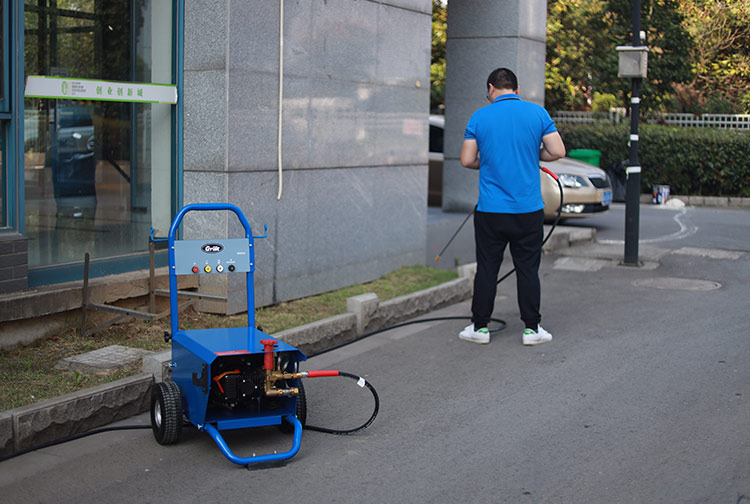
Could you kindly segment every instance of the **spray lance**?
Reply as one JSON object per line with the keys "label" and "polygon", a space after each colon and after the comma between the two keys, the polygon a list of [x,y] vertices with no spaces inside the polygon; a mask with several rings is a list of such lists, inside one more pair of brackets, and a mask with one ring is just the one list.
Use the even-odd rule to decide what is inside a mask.
{"label": "spray lance", "polygon": [[[563,188],[558,176],[549,169],[540,165],[540,169],[555,180],[558,186],[560,197],[560,203],[558,208],[556,217],[548,233],[542,242],[541,246],[543,246],[548,240],[559,222],[561,215],[561,211],[563,203]],[[441,256],[452,243],[458,234],[469,219],[477,211],[477,206],[475,205],[474,209],[470,212],[443,248],[437,255],[435,258],[435,262],[439,261]],[[515,272],[515,268],[514,268],[503,276],[497,281],[498,284]]]}

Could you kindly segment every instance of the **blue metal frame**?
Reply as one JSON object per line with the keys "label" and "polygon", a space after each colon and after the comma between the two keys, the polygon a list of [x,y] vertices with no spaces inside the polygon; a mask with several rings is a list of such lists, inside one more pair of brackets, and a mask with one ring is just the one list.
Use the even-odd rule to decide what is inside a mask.
{"label": "blue metal frame", "polygon": [[[225,203],[188,204],[178,212],[170,227],[168,239],[170,300],[170,321],[172,337],[172,379],[180,389],[186,417],[198,428],[207,432],[218,446],[227,459],[236,464],[243,465],[254,463],[283,460],[293,457],[300,449],[302,426],[296,417],[297,397],[282,397],[274,409],[253,411],[216,409],[209,410],[209,396],[214,385],[212,381],[213,371],[221,369],[219,361],[244,356],[257,357],[267,353],[260,340],[270,337],[255,327],[254,274],[255,267],[254,250],[254,239],[267,236],[267,232],[261,237],[253,236],[250,224],[240,209],[236,205]],[[194,265],[193,274],[217,274],[218,268],[207,271],[198,267],[197,259],[187,261],[181,256],[178,269],[177,253],[189,255],[192,250],[201,251],[201,240],[190,240],[176,245],[181,223],[185,215],[192,211],[232,211],[243,225],[248,250],[246,255],[242,250],[237,251],[237,272],[245,271],[248,321],[247,327],[220,328],[195,330],[179,330],[177,276],[186,272]],[[274,425],[278,425],[285,421],[294,427],[293,446],[288,452],[248,457],[239,457],[230,450],[220,433],[225,430]],[[304,354],[295,348],[279,341],[272,351],[288,353],[293,371],[298,371],[299,362],[305,360]],[[219,252],[229,245],[227,241],[206,238],[206,244],[219,245]]]}
{"label": "blue metal frame", "polygon": [[211,437],[218,446],[227,459],[236,464],[241,465],[247,465],[251,463],[257,463],[270,462],[288,459],[296,455],[299,450],[301,443],[302,426],[298,419],[292,415],[285,416],[286,421],[291,422],[294,427],[294,436],[292,449],[284,453],[262,455],[250,457],[240,457],[234,454],[229,448],[217,429],[210,424],[207,424],[204,429]]}
{"label": "blue metal frame", "polygon": [[[220,211],[224,210],[234,212],[245,229],[245,236],[249,242],[249,253],[250,270],[246,275],[246,289],[248,313],[248,343],[246,348],[252,351],[258,348],[260,344],[256,335],[254,311],[251,307],[255,307],[254,292],[254,240],[250,224],[240,209],[236,205],[225,203],[189,204],[180,210],[175,217],[170,228],[168,239],[169,244],[170,293],[177,293],[177,277],[174,273],[175,265],[174,244],[177,237],[179,227],[185,214],[191,211]],[[176,334],[179,330],[177,303],[177,297],[170,295],[170,302],[171,313],[170,318],[172,334]]]}

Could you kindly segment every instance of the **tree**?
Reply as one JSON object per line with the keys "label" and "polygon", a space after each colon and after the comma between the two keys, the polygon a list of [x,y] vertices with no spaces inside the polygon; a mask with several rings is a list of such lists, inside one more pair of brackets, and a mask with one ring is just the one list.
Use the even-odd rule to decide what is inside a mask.
{"label": "tree", "polygon": [[594,21],[604,16],[605,0],[549,0],[548,5],[545,78],[545,100],[548,108],[558,110],[584,110],[588,108],[595,88],[595,77],[592,73],[593,69],[590,64],[592,57],[605,57],[601,48],[607,44],[605,32],[595,29]]}
{"label": "tree", "polygon": [[431,85],[430,106],[431,112],[438,112],[442,113],[445,107],[445,81],[446,59],[447,27],[447,15],[446,0],[432,0],[433,11],[432,12],[432,35],[431,58]]}
{"label": "tree", "polygon": [[695,112],[720,112],[729,105],[729,111],[750,113],[750,22],[750,0],[692,0],[681,2],[680,11],[684,18],[684,26],[693,38],[694,42],[689,48],[693,77],[690,82],[677,88],[677,99],[680,109]]}
{"label": "tree", "polygon": [[[660,110],[674,95],[674,85],[689,82],[692,77],[689,59],[689,48],[693,43],[692,38],[682,25],[683,17],[678,9],[679,5],[678,0],[642,0],[640,17],[641,29],[646,34],[645,45],[649,46],[648,63],[648,78],[643,80],[642,97],[642,109],[647,110]],[[630,45],[632,41],[632,0],[608,0],[608,15],[610,39],[613,45]],[[617,77],[617,65],[599,69],[604,78],[602,83],[606,91],[622,97],[627,104],[631,86],[628,80]]]}
{"label": "tree", "polygon": [[[630,81],[617,77],[618,57],[615,48],[619,45],[630,45],[632,41],[632,4],[630,0],[549,0],[548,6],[547,77],[546,90],[550,95],[546,105],[552,109],[560,107],[587,110],[594,92],[613,94],[619,97],[623,106],[628,106],[630,91]],[[646,32],[646,43],[649,47],[648,74],[642,90],[644,110],[660,109],[674,94],[674,85],[687,82],[692,78],[688,51],[693,39],[682,26],[682,18],[677,0],[643,0],[641,7],[641,30]],[[567,88],[559,83],[571,83]]]}

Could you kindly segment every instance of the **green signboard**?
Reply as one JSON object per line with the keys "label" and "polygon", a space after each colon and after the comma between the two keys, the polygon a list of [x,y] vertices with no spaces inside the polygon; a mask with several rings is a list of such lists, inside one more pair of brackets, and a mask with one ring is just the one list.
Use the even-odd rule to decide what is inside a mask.
{"label": "green signboard", "polygon": [[28,76],[26,84],[25,97],[30,98],[65,99],[112,101],[124,102],[177,104],[177,89],[175,85],[128,82],[118,82],[99,80],[44,76]]}

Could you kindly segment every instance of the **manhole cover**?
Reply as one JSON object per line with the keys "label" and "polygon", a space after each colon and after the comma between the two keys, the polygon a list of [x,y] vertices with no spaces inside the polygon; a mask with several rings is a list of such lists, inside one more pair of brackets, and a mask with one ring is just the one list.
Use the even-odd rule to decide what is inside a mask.
{"label": "manhole cover", "polygon": [[722,285],[718,282],[703,280],[666,277],[656,277],[654,278],[646,278],[633,281],[633,285],[652,288],[672,290],[707,291],[719,289]]}

